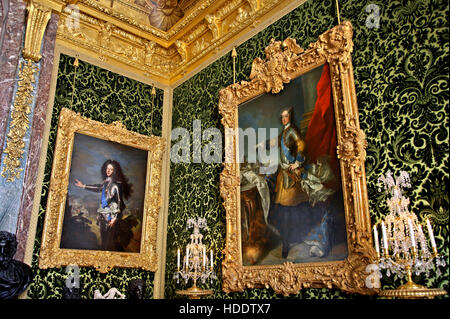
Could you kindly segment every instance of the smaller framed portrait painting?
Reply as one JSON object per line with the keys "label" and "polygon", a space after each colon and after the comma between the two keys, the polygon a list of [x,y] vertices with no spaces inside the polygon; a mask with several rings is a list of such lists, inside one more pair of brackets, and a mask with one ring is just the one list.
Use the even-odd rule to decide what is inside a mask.
{"label": "smaller framed portrait painting", "polygon": [[160,206],[160,179],[164,140],[159,137],[142,135],[129,131],[118,121],[108,125],[85,118],[67,109],[62,109],[59,122],[42,244],[41,248],[39,266],[45,268],[68,265],[91,266],[105,272],[114,267],[127,267],[140,268],[156,271],[156,227]]}

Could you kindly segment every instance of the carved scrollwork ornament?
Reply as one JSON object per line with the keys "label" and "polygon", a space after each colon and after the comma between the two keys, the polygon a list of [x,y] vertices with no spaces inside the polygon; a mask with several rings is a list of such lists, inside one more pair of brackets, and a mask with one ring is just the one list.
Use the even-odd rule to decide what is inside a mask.
{"label": "carved scrollwork ornament", "polygon": [[282,266],[275,271],[273,275],[270,276],[269,285],[276,293],[282,294],[286,296],[290,294],[294,294],[298,292],[302,287],[302,283],[298,275],[292,262],[285,262]]}
{"label": "carved scrollwork ornament", "polygon": [[253,62],[249,81],[241,81],[221,90],[219,96],[219,109],[226,132],[238,128],[238,106],[262,94],[269,93],[275,94],[282,91],[285,85],[297,77],[326,63],[330,64],[330,73],[337,134],[337,157],[341,164],[341,176],[345,209],[348,255],[344,260],[309,263],[298,263],[286,262],[282,264],[244,266],[242,262],[240,215],[240,166],[235,157],[238,146],[238,139],[234,136],[228,137],[225,150],[231,154],[228,158],[235,161],[226,161],[220,177],[220,192],[226,212],[227,231],[225,253],[223,264],[223,288],[225,292],[240,291],[246,288],[257,288],[264,287],[273,289],[276,293],[286,295],[298,293],[301,289],[311,287],[337,288],[350,293],[375,294],[377,289],[365,287],[365,280],[368,274],[364,271],[375,255],[371,244],[370,223],[367,193],[365,185],[365,163],[367,142],[363,131],[359,128],[355,89],[352,75],[351,53],[353,48],[351,23],[346,21],[321,35],[317,41],[304,50],[297,45],[295,39],[287,39],[283,41],[272,39],[265,50],[266,59],[256,58]]}
{"label": "carved scrollwork ornament", "polygon": [[241,279],[243,275],[242,269],[240,267],[236,267],[234,262],[227,262],[225,261],[223,265],[223,273],[225,280],[224,278],[223,286],[223,290],[228,293],[228,292],[237,291],[242,291],[246,287]]}
{"label": "carved scrollwork ornament", "polygon": [[212,15],[210,14],[205,17],[208,27],[211,31],[213,36],[214,41],[215,40],[221,37],[221,22],[219,18],[214,15]]}
{"label": "carved scrollwork ornament", "polygon": [[360,174],[366,158],[366,154],[367,142],[365,138],[365,134],[362,130],[352,126],[345,128],[344,136],[340,138],[339,144],[337,147],[337,153],[338,159],[341,159],[345,164],[350,166],[354,169],[355,173]]}
{"label": "carved scrollwork ornament", "polygon": [[21,164],[25,150],[25,143],[24,138],[30,125],[29,115],[32,107],[35,76],[38,71],[38,67],[32,60],[28,59],[20,62],[18,87],[15,96],[13,109],[11,113],[11,120],[9,126],[9,131],[7,134],[7,143],[4,152],[6,156],[4,159],[4,164],[1,175],[6,178],[8,182],[12,182],[19,178],[23,169],[21,168]]}
{"label": "carved scrollwork ornament", "polygon": [[180,40],[176,40],[175,43],[175,45],[180,56],[181,56],[181,60],[184,62],[185,61],[187,61],[188,57],[187,43],[184,42]]}
{"label": "carved scrollwork ornament", "polygon": [[282,42],[280,41],[276,41],[272,38],[269,45],[265,49],[266,57],[265,61],[260,58],[256,58],[253,62],[250,77],[251,80],[258,80],[265,83],[265,92],[278,93],[284,88],[283,84],[289,83],[291,79],[290,74],[289,62],[297,57],[297,55],[303,52],[303,49],[298,46],[295,39],[289,38]]}
{"label": "carved scrollwork ornament", "polygon": [[339,68],[340,63],[342,67],[340,71],[345,73],[351,60],[351,53],[353,50],[353,43],[352,39],[353,33],[352,26],[349,21],[344,21],[343,23],[319,36],[319,40],[310,47],[315,48],[320,55],[324,56],[332,68]]}
{"label": "carved scrollwork ornament", "polygon": [[50,19],[52,10],[48,7],[43,4],[38,2],[34,0],[29,0],[27,7],[27,22],[24,46],[22,54],[25,59],[29,59],[37,63],[42,57],[41,52],[41,46],[45,30]]}

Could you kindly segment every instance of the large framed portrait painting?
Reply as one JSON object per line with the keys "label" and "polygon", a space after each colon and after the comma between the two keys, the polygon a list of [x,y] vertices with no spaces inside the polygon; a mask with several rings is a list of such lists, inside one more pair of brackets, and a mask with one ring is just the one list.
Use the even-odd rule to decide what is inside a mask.
{"label": "large framed portrait painting", "polygon": [[156,263],[155,248],[157,219],[160,207],[159,189],[163,142],[161,138],[152,136],[144,136],[127,130],[118,122],[108,125],[84,118],[67,109],[62,109],[60,117],[45,225],[41,251],[40,266],[44,268],[73,264],[96,267],[101,271],[106,271],[113,267],[137,267],[155,271]]}
{"label": "large framed portrait painting", "polygon": [[272,40],[265,50],[266,60],[256,58],[253,62],[250,80],[231,85],[220,92],[219,106],[226,132],[234,132],[226,137],[226,162],[221,177],[221,192],[227,213],[227,234],[223,272],[223,287],[225,291],[241,291],[245,288],[269,287],[284,295],[296,293],[304,287],[336,287],[348,292],[371,294],[376,291],[365,286],[366,266],[372,262],[373,254],[364,167],[365,155],[365,134],[360,130],[351,62],[352,38],[352,25],[346,21],[323,34],[305,51],[296,44],[296,40],[289,38],[283,41]]}

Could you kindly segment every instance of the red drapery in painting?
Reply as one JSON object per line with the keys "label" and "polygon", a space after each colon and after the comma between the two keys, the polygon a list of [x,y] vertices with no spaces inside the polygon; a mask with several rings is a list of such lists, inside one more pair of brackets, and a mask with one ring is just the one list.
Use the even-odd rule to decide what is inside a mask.
{"label": "red drapery in painting", "polygon": [[315,105],[314,111],[309,124],[305,138],[305,140],[307,147],[307,158],[310,163],[315,163],[319,157],[325,156],[329,156],[329,162],[336,176],[340,176],[339,171],[339,165],[336,153],[337,143],[336,125],[333,105],[331,79],[330,74],[329,65],[325,63],[320,79],[317,85],[317,99]]}

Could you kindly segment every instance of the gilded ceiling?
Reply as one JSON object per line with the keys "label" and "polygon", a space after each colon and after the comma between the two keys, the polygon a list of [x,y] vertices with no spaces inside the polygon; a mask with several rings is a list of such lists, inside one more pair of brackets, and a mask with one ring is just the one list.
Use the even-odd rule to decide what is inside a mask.
{"label": "gilded ceiling", "polygon": [[124,15],[131,19],[135,19],[142,25],[148,24],[162,31],[167,31],[180,20],[184,17],[186,13],[194,7],[200,0],[130,0],[96,0],[98,8],[108,8]]}
{"label": "gilded ceiling", "polygon": [[278,11],[288,6],[297,5],[304,1],[274,0],[34,0],[62,4],[57,37],[59,42],[107,63],[121,66],[168,85],[181,79],[188,73],[247,32]]}

